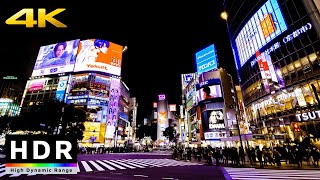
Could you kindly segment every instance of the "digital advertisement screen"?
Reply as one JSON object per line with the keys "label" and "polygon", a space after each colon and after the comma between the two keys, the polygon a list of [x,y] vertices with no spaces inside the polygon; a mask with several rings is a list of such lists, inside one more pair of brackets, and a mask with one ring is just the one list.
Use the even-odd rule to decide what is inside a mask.
{"label": "digital advertisement screen", "polygon": [[224,110],[222,109],[215,109],[213,110],[208,110],[203,112],[202,115],[203,124],[204,130],[216,130],[225,129],[224,114]]}
{"label": "digital advertisement screen", "polygon": [[40,76],[54,74],[69,72],[73,71],[76,58],[77,48],[78,50],[79,39],[75,40],[74,40],[62,42],[45,46],[41,46],[38,55],[32,74],[32,76]]}
{"label": "digital advertisement screen", "polygon": [[237,36],[235,40],[237,49],[240,63],[241,68],[247,61],[253,55],[264,46],[272,40],[282,33],[287,30],[287,26],[277,0],[268,0],[249,20],[244,26],[240,32]]}
{"label": "digital advertisement screen", "polygon": [[217,56],[215,51],[215,47],[213,44],[200,51],[195,54],[196,58],[196,63],[197,71],[198,75],[203,74],[201,73],[206,72],[217,68],[218,64],[217,63]]}
{"label": "digital advertisement screen", "polygon": [[45,81],[46,83],[47,78],[43,79],[40,79],[30,80],[29,87],[28,85],[28,90],[26,91],[31,92],[36,91],[40,91],[44,89]]}
{"label": "digital advertisement screen", "polygon": [[222,97],[221,86],[219,85],[208,85],[210,86],[205,86],[200,88],[197,92],[196,94],[197,102],[202,102],[200,101],[208,100],[216,98]]}
{"label": "digital advertisement screen", "polygon": [[99,39],[90,39],[88,40],[84,40],[80,41],[78,51],[77,58],[74,70],[74,72],[85,71],[97,71],[119,76],[121,75],[122,53],[123,47],[108,41]]}

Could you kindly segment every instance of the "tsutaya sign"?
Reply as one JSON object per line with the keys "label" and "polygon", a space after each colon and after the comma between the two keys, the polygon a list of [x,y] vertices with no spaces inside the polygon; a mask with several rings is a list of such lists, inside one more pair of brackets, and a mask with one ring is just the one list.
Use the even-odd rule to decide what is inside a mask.
{"label": "tsutaya sign", "polygon": [[315,110],[317,111],[306,112],[308,113],[296,114],[296,116],[298,121],[307,121],[311,119],[316,119],[320,118],[320,110]]}

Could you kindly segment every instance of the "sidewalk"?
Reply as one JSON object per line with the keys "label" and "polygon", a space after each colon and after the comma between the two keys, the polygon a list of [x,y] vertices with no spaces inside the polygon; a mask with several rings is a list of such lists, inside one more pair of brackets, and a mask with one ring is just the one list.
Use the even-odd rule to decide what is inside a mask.
{"label": "sidewalk", "polygon": [[[278,167],[274,165],[270,165],[268,162],[268,165],[264,166],[263,169],[272,169],[291,170],[320,170],[320,168],[316,168],[312,165],[307,165],[307,162],[303,162],[302,164],[302,168],[297,168],[299,167],[295,164],[286,164],[285,162],[281,162],[281,166],[279,167]],[[259,162],[256,163],[256,166],[251,166],[250,162],[245,162],[245,164],[244,165],[236,166],[232,166],[230,160],[228,165],[223,164],[220,160],[220,166],[225,167],[244,168],[253,168],[260,169],[259,164]],[[196,159],[192,157],[191,160],[192,161],[184,160],[177,159],[175,160],[182,161],[196,163],[206,165],[208,165],[207,160],[206,160],[202,158],[200,162]],[[216,166],[216,162],[214,158],[213,161],[213,166]]]}

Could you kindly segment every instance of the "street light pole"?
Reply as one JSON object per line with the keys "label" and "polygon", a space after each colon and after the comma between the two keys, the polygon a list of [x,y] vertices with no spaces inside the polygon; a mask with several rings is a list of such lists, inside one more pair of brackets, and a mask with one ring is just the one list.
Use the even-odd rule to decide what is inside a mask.
{"label": "street light pole", "polygon": [[239,139],[242,150],[243,148],[244,150],[243,145],[242,138],[241,136],[239,122],[239,118],[241,118],[241,116],[239,114],[239,107],[237,94],[236,89],[234,85],[232,76],[229,74],[227,75],[230,77],[232,86],[234,93],[235,106],[236,112],[235,114],[236,118],[236,124],[239,135]]}

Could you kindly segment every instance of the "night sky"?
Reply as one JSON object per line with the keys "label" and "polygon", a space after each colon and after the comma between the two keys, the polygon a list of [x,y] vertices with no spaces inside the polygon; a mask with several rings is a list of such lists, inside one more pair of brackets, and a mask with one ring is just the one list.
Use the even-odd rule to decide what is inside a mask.
{"label": "night sky", "polygon": [[[166,93],[170,104],[181,104],[181,74],[195,72],[195,53],[214,43],[217,49],[219,66],[224,68],[235,77],[235,67],[225,22],[220,17],[223,7],[223,0],[173,1],[164,0],[160,1],[112,1],[64,0],[3,0],[0,9],[1,46],[0,50],[1,58],[0,73],[7,75],[21,74],[30,77],[40,46],[68,40],[97,38],[104,39],[123,46],[128,46],[128,51],[124,53],[122,65],[122,80],[128,85],[132,97],[136,97],[139,104],[138,111],[138,123],[151,113],[152,107],[152,102],[156,101],[158,93]],[[5,25],[5,20],[23,8],[46,8],[48,13],[58,8],[65,8],[67,10],[54,17],[68,26],[67,28],[57,28],[47,22],[47,28],[27,28],[23,25]]]}

